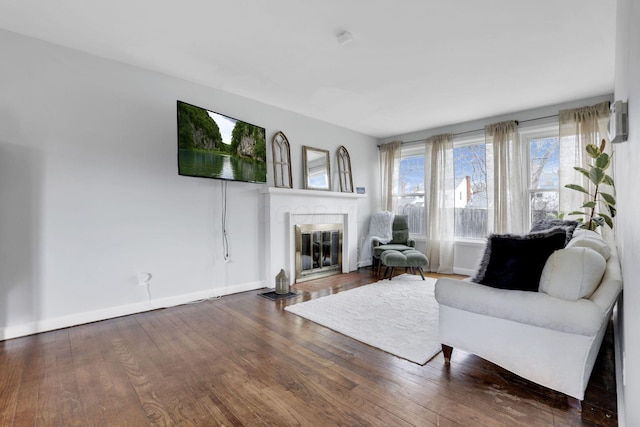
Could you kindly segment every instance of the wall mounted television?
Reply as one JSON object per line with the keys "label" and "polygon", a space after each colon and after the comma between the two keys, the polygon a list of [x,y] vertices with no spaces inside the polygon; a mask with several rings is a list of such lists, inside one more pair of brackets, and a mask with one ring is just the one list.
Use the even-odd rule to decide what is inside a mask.
{"label": "wall mounted television", "polygon": [[199,107],[177,100],[177,109],[178,170],[180,175],[257,183],[266,183],[266,151],[265,128],[254,125]]}

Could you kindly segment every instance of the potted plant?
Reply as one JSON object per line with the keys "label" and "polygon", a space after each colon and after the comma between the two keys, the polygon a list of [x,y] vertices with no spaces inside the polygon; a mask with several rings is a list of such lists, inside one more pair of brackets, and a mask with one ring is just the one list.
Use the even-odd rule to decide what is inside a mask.
{"label": "potted plant", "polygon": [[[591,159],[588,169],[577,166],[574,169],[587,177],[593,185],[593,192],[580,185],[574,184],[568,184],[564,187],[583,193],[587,196],[586,200],[581,207],[586,210],[579,210],[568,213],[568,215],[582,215],[577,220],[582,228],[595,231],[597,227],[606,224],[613,229],[613,219],[616,214],[616,200],[614,195],[601,191],[601,185],[607,185],[614,189],[614,182],[611,176],[607,175],[606,170],[611,166],[611,156],[604,151],[607,142],[603,139],[599,147],[593,143],[586,146],[586,152]],[[603,209],[606,209],[606,213],[602,212]]]}

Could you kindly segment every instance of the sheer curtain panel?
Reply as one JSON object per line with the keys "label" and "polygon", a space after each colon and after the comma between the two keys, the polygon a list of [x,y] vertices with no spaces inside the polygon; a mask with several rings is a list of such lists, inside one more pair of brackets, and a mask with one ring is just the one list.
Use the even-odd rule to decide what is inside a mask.
{"label": "sheer curtain panel", "polygon": [[[453,134],[443,134],[428,138],[425,147],[425,208],[426,254],[430,262],[429,269],[433,272],[448,274],[453,273],[455,232],[454,227],[454,189]],[[430,171],[426,170],[428,164]]]}
{"label": "sheer curtain panel", "polygon": [[399,165],[401,154],[402,141],[394,141],[380,146],[381,178],[381,184],[382,188],[381,195],[381,209],[395,213],[397,205],[397,196]]}
{"label": "sheer curtain panel", "polygon": [[525,147],[520,143],[517,121],[508,121],[487,125],[485,129],[487,171],[489,230],[496,233],[521,233],[526,230],[527,206],[524,189],[526,188],[523,167],[526,154]]}
{"label": "sheer curtain panel", "polygon": [[[609,112],[609,101],[591,106],[587,106],[573,109],[561,110],[559,114],[560,160],[560,171],[559,176],[560,184],[559,211],[567,213],[578,210],[583,203],[585,197],[582,193],[565,188],[565,184],[577,184],[587,189],[593,190],[593,185],[585,176],[574,170],[574,166],[588,168],[590,158],[586,153],[586,145],[593,144],[599,146],[603,138],[607,143],[605,151],[611,155],[613,146],[609,142],[608,132]],[[611,231],[607,226],[600,228],[605,238],[613,237]],[[601,190],[614,195],[614,190],[603,184]],[[570,216],[565,219],[576,219],[576,216]]]}

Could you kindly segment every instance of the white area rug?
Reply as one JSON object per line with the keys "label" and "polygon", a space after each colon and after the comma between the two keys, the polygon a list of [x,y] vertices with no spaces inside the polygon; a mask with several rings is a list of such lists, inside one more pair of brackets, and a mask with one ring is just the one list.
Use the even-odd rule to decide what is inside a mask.
{"label": "white area rug", "polygon": [[424,281],[418,276],[403,274],[390,280],[382,280],[372,284],[320,298],[289,306],[285,310],[322,325],[360,341],[410,361],[423,365],[441,350],[438,333],[438,305],[434,297],[434,286],[436,279],[426,277]]}

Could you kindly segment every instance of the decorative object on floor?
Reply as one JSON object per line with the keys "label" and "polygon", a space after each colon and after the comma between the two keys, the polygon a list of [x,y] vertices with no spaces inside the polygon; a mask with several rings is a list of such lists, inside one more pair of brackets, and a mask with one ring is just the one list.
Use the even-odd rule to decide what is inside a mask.
{"label": "decorative object on floor", "polygon": [[438,334],[438,306],[434,297],[434,278],[428,278],[424,281],[418,276],[403,274],[391,281],[385,280],[346,291],[286,307],[285,310],[367,344],[415,363],[422,365],[426,363],[441,350]]}
{"label": "decorative object on floor", "polygon": [[284,269],[280,269],[282,270],[276,275],[275,282],[275,293],[281,295],[289,293],[289,279]]}
{"label": "decorative object on floor", "polygon": [[260,296],[274,301],[289,298],[297,295],[297,293],[293,292],[289,292],[285,294],[279,294],[274,291],[268,291],[270,292],[266,292],[258,294]]}
{"label": "decorative object on floor", "polygon": [[[586,198],[584,204],[579,208],[587,210],[578,210],[570,212],[566,215],[578,215],[583,216],[576,220],[581,223],[581,227],[590,230],[595,230],[598,226],[602,226],[606,223],[610,228],[613,228],[613,218],[616,214],[616,200],[613,194],[602,191],[602,185],[609,186],[613,193],[614,190],[614,182],[613,178],[604,172],[611,166],[611,156],[604,152],[606,147],[606,140],[602,139],[600,146],[593,144],[586,145],[586,151],[588,155],[592,160],[587,169],[574,165],[574,169],[586,177],[589,181],[588,185],[590,189],[577,184],[568,184],[564,187],[586,194]],[[607,213],[601,212],[606,209]]]}
{"label": "decorative object on floor", "polygon": [[353,192],[353,186],[350,156],[347,150],[344,146],[340,146],[337,153],[337,159],[338,171],[340,187],[341,192]]}
{"label": "decorative object on floor", "polygon": [[274,174],[274,187],[293,188],[291,168],[290,151],[290,145],[287,138],[283,132],[279,131],[272,137],[272,150]]}

